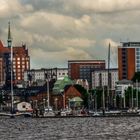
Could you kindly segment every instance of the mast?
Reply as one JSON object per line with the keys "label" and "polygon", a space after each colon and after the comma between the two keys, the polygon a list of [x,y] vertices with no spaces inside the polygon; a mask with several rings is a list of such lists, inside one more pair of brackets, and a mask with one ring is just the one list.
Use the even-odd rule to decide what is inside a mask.
{"label": "mast", "polygon": [[11,34],[10,25],[10,21],[8,24],[8,37],[7,44],[8,42],[8,47],[10,50],[10,54],[11,60],[10,58],[11,62],[11,82],[10,80],[11,84],[11,114],[15,113],[14,112],[13,107],[14,109],[14,103],[13,105],[14,100],[13,93],[13,52],[12,41]]}
{"label": "mast", "polygon": [[110,92],[109,93],[110,89],[110,44],[109,42],[108,53],[108,82],[107,91],[108,89],[107,96],[107,108],[109,108],[110,98],[109,94]]}
{"label": "mast", "polygon": [[105,96],[104,89],[104,85],[103,87],[103,91],[102,96],[103,108],[103,115],[105,115]]}
{"label": "mast", "polygon": [[139,108],[138,103],[139,102],[138,95],[138,88],[139,90],[138,85],[138,80],[136,80],[136,104],[137,110]]}

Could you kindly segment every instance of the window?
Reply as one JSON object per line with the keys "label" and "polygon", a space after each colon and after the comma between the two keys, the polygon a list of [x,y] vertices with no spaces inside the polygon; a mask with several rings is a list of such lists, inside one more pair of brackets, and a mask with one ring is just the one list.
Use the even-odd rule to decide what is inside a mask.
{"label": "window", "polygon": [[20,61],[17,61],[17,64],[20,64]]}

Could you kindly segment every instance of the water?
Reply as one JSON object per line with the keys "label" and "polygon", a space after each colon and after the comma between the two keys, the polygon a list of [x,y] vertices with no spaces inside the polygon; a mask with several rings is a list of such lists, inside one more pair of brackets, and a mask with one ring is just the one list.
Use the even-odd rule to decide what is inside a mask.
{"label": "water", "polygon": [[17,119],[4,118],[0,117],[0,140],[132,140],[139,140],[140,138],[140,118],[138,117],[128,117],[100,118],[15,118]]}

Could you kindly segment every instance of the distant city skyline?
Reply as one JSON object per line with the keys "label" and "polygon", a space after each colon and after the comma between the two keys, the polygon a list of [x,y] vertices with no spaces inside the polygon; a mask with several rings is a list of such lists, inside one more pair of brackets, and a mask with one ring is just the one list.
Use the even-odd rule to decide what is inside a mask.
{"label": "distant city skyline", "polygon": [[8,22],[11,21],[11,30],[13,41],[13,46],[21,46],[22,43],[26,43],[29,50],[29,54],[31,57],[31,68],[61,67],[67,67],[68,61],[69,60],[90,59],[107,60],[108,52],[108,45],[110,41],[111,47],[111,67],[117,67],[117,47],[121,41],[140,41],[139,37],[140,31],[139,25],[140,23],[139,17],[140,13],[140,2],[136,0],[122,0],[124,1],[119,0],[115,1],[109,0],[102,0],[98,1],[88,0],[35,0],[14,0],[10,1],[6,0],[0,0],[0,19],[1,23],[0,30],[0,39],[6,47],[7,43]]}

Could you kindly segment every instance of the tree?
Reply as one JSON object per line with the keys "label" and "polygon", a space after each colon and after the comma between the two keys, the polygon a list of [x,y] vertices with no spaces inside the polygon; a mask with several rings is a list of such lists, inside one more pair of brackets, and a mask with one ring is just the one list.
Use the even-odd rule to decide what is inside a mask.
{"label": "tree", "polygon": [[138,81],[139,83],[140,81],[140,72],[135,72],[135,73],[132,79],[130,79],[134,82]]}
{"label": "tree", "polygon": [[86,89],[80,85],[77,84],[73,86],[81,93],[83,101],[83,105],[86,107],[88,107],[88,103],[89,95]]}

